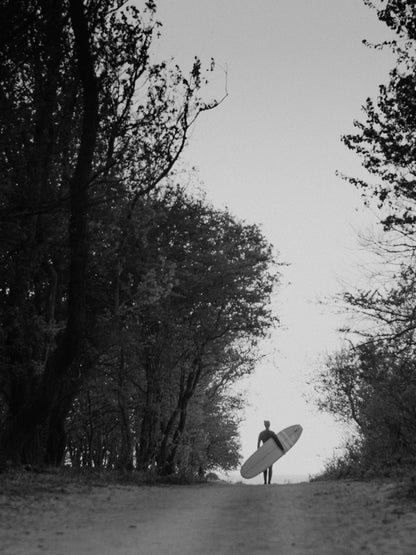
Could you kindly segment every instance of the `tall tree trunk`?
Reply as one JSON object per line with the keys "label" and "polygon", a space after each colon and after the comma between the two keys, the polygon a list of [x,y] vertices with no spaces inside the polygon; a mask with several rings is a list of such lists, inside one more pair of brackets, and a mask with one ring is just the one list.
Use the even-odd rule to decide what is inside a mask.
{"label": "tall tree trunk", "polygon": [[119,369],[118,392],[117,392],[120,423],[120,452],[118,462],[118,468],[121,470],[133,470],[133,440],[129,414],[129,409],[126,397],[124,376],[125,378],[125,358],[123,348],[120,349]]}
{"label": "tall tree trunk", "polygon": [[16,463],[20,463],[24,444],[30,442],[38,427],[44,425],[51,416],[52,410],[60,403],[59,394],[63,385],[65,386],[64,396],[73,397],[77,391],[80,383],[79,376],[81,369],[76,363],[80,356],[85,330],[86,269],[88,253],[88,205],[89,201],[88,184],[91,173],[97,135],[98,117],[98,91],[90,45],[90,37],[82,0],[69,0],[69,13],[74,34],[75,51],[79,75],[83,90],[83,122],[82,135],[75,170],[70,182],[70,211],[69,234],[70,264],[68,291],[67,322],[65,330],[53,353],[49,357],[40,383],[34,396],[6,426],[1,438],[2,449],[1,458]]}
{"label": "tall tree trunk", "polygon": [[[24,179],[20,176],[21,180],[29,182],[25,192],[25,203],[36,213],[23,216],[20,223],[25,232],[19,254],[13,257],[14,265],[13,278],[10,283],[8,298],[11,317],[5,328],[6,336],[5,340],[7,363],[11,370],[10,382],[11,400],[9,407],[11,420],[15,418],[31,400],[39,382],[39,376],[35,370],[36,362],[41,358],[35,349],[44,350],[41,341],[35,348],[28,345],[27,332],[32,315],[28,306],[27,294],[29,289],[35,290],[34,302],[39,301],[34,275],[45,265],[44,249],[43,216],[36,211],[50,194],[50,173],[55,125],[53,116],[58,102],[58,70],[62,54],[62,44],[63,17],[61,0],[46,0],[40,7],[45,20],[45,39],[39,43],[39,59],[43,51],[44,66],[39,62],[34,81],[33,102],[34,110],[33,139],[28,148],[27,174]],[[42,444],[38,430],[22,451],[21,458],[24,463],[33,463],[41,457],[40,451]]]}
{"label": "tall tree trunk", "polygon": [[193,370],[190,371],[187,378],[181,379],[180,389],[176,408],[175,408],[164,431],[164,436],[160,448],[158,461],[161,474],[171,474],[175,471],[176,456],[186,424],[187,418],[187,411],[189,403],[194,394],[200,378],[202,370],[202,363],[199,355],[193,363]]}
{"label": "tall tree trunk", "polygon": [[66,442],[65,424],[67,415],[72,405],[72,396],[68,395],[65,397],[59,395],[59,400],[50,411],[50,415],[48,420],[47,433],[46,452],[45,461],[47,465],[54,466],[60,466],[64,461]]}
{"label": "tall tree trunk", "polygon": [[138,453],[137,467],[141,470],[147,470],[149,466],[155,462],[156,450],[159,438],[160,414],[160,402],[161,398],[159,370],[150,361],[146,367],[146,377],[147,385],[145,406],[143,412],[140,434],[140,443]]}

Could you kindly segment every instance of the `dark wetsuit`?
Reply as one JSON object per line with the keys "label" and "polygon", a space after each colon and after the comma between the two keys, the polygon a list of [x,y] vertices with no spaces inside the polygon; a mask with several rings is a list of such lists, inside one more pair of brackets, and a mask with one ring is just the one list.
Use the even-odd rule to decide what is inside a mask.
{"label": "dark wetsuit", "polygon": [[260,442],[264,443],[271,438],[273,439],[279,448],[283,451],[284,451],[284,449],[276,434],[272,431],[269,429],[264,429],[259,435],[258,441],[258,445],[260,445]]}
{"label": "dark wetsuit", "polygon": [[[263,444],[271,438],[275,441],[276,445],[284,452],[284,449],[276,434],[272,431],[267,428],[259,434],[258,441],[258,448],[263,441]],[[264,483],[271,483],[272,474],[272,470],[273,464],[268,469],[263,472],[264,478]]]}

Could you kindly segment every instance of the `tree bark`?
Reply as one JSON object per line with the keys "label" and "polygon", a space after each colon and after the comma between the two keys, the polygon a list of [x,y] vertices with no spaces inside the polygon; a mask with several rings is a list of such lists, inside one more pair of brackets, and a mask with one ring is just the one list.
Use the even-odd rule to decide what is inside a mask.
{"label": "tree bark", "polygon": [[44,426],[48,419],[53,417],[61,401],[60,392],[66,397],[73,398],[79,388],[82,377],[82,368],[76,363],[80,356],[85,335],[86,291],[86,270],[89,247],[88,236],[88,207],[89,201],[88,184],[91,173],[96,142],[98,122],[98,92],[87,21],[82,0],[69,0],[69,14],[74,34],[75,53],[79,75],[83,91],[83,123],[81,140],[75,169],[70,182],[70,207],[69,236],[70,262],[68,290],[67,319],[65,331],[47,361],[44,373],[35,394],[6,426],[1,439],[2,448],[1,459],[17,464],[21,461],[24,445],[30,442],[39,426]]}
{"label": "tree bark", "polygon": [[156,448],[158,440],[158,431],[160,420],[160,401],[161,397],[160,384],[160,379],[157,368],[149,361],[146,368],[146,379],[147,383],[146,398],[141,425],[140,436],[140,443],[137,464],[138,469],[146,471],[150,465],[155,462],[156,452]]}
{"label": "tree bark", "polygon": [[[183,433],[185,429],[187,418],[187,411],[189,403],[194,394],[200,378],[202,370],[202,362],[198,356],[193,363],[193,368],[188,375],[186,382],[183,378],[181,385],[178,398],[177,405],[171,416],[165,430],[159,453],[158,462],[161,474],[171,474],[174,472],[177,453]],[[177,423],[175,430],[174,428],[176,421]]]}
{"label": "tree bark", "polygon": [[125,357],[123,348],[120,348],[118,389],[117,395],[120,423],[120,452],[118,460],[118,470],[129,471],[133,469],[133,441],[132,432],[130,424],[129,409],[124,388],[125,386],[124,380],[125,374]]}

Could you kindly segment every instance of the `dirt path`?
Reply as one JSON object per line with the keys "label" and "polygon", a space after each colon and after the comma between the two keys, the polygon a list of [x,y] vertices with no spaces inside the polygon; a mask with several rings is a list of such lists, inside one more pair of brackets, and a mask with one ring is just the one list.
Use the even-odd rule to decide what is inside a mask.
{"label": "dirt path", "polygon": [[408,506],[405,510],[391,498],[393,485],[385,484],[340,482],[266,486],[230,485],[143,487],[117,487],[95,488],[90,492],[67,494],[44,494],[35,498],[11,498],[0,495],[0,553],[11,555],[131,555],[259,554],[268,553],[286,555],[305,554],[328,555],[356,555],[361,553],[379,555],[414,555],[416,551],[416,513]]}

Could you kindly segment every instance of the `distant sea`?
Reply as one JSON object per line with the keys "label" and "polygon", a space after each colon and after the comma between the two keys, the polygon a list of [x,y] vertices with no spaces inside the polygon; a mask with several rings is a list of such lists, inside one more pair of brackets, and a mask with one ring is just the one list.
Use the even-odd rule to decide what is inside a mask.
{"label": "distant sea", "polygon": [[[275,472],[272,479],[272,483],[283,484],[292,484],[304,482],[309,482],[311,476],[306,474],[280,474]],[[242,478],[239,471],[231,471],[227,473],[217,473],[220,479],[232,482],[233,483],[242,483],[255,485],[256,484],[263,484],[263,478],[262,474],[261,474],[250,480],[246,480]]]}

